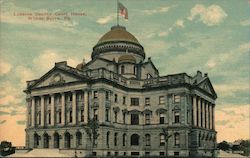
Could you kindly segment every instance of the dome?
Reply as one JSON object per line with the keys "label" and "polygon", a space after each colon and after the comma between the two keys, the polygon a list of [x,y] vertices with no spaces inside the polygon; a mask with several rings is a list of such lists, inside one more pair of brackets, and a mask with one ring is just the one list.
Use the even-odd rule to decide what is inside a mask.
{"label": "dome", "polygon": [[111,27],[111,30],[103,35],[100,39],[97,44],[113,41],[126,41],[134,43],[139,44],[138,40],[133,35],[127,31],[125,27],[121,26],[117,25],[119,26],[115,26]]}
{"label": "dome", "polygon": [[124,55],[122,56],[118,59],[119,64],[120,63],[125,62],[129,62],[136,63],[136,59],[131,55]]}

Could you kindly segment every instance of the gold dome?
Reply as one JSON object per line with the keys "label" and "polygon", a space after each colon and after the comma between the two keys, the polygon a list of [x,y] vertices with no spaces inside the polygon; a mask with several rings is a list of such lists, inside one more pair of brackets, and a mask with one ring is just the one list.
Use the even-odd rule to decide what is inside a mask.
{"label": "gold dome", "polygon": [[120,63],[125,62],[129,62],[136,63],[136,61],[135,57],[134,57],[131,55],[124,55],[122,56],[118,59],[119,64]]}
{"label": "gold dome", "polygon": [[140,43],[138,41],[131,33],[127,32],[125,27],[121,26],[117,25],[119,26],[114,26],[110,28],[112,29],[101,37],[97,44],[98,44],[111,41],[127,41],[132,42],[138,44]]}

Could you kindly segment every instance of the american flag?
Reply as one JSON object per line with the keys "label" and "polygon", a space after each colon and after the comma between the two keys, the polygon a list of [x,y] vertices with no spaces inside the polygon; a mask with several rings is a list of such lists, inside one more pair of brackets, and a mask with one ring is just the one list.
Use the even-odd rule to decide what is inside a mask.
{"label": "american flag", "polygon": [[128,19],[128,11],[126,7],[121,3],[120,2],[118,3],[119,11],[120,15],[126,19]]}

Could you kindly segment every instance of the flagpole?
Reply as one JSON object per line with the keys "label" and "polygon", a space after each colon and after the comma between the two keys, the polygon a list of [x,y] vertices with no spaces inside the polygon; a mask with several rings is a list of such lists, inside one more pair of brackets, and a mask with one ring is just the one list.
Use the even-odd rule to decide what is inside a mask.
{"label": "flagpole", "polygon": [[119,0],[117,0],[117,26],[119,26]]}

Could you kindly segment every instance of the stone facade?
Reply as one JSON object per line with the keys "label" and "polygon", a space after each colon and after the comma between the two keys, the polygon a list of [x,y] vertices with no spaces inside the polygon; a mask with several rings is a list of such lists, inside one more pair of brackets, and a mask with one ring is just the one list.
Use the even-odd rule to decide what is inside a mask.
{"label": "stone facade", "polygon": [[[120,26],[115,26],[98,41],[97,45],[93,47],[92,60],[86,64],[84,61],[75,68],[68,66],[66,62],[62,62],[56,63],[52,69],[40,78],[36,80],[28,81],[25,92],[27,95],[27,111],[26,148],[59,148],[61,152],[73,152],[76,148],[78,156],[83,156],[93,154],[100,156],[115,155],[124,156],[136,155],[145,156],[160,156],[164,155],[173,156],[191,157],[200,156],[212,156],[216,147],[216,133],[214,125],[214,115],[215,101],[217,97],[207,74],[203,74],[199,71],[192,77],[184,73],[163,76],[159,76],[158,71],[149,57],[146,62],[144,50],[135,37]],[[97,141],[97,145],[92,151],[89,139],[83,127],[93,116],[97,119],[100,126],[98,132],[100,134]]]}

